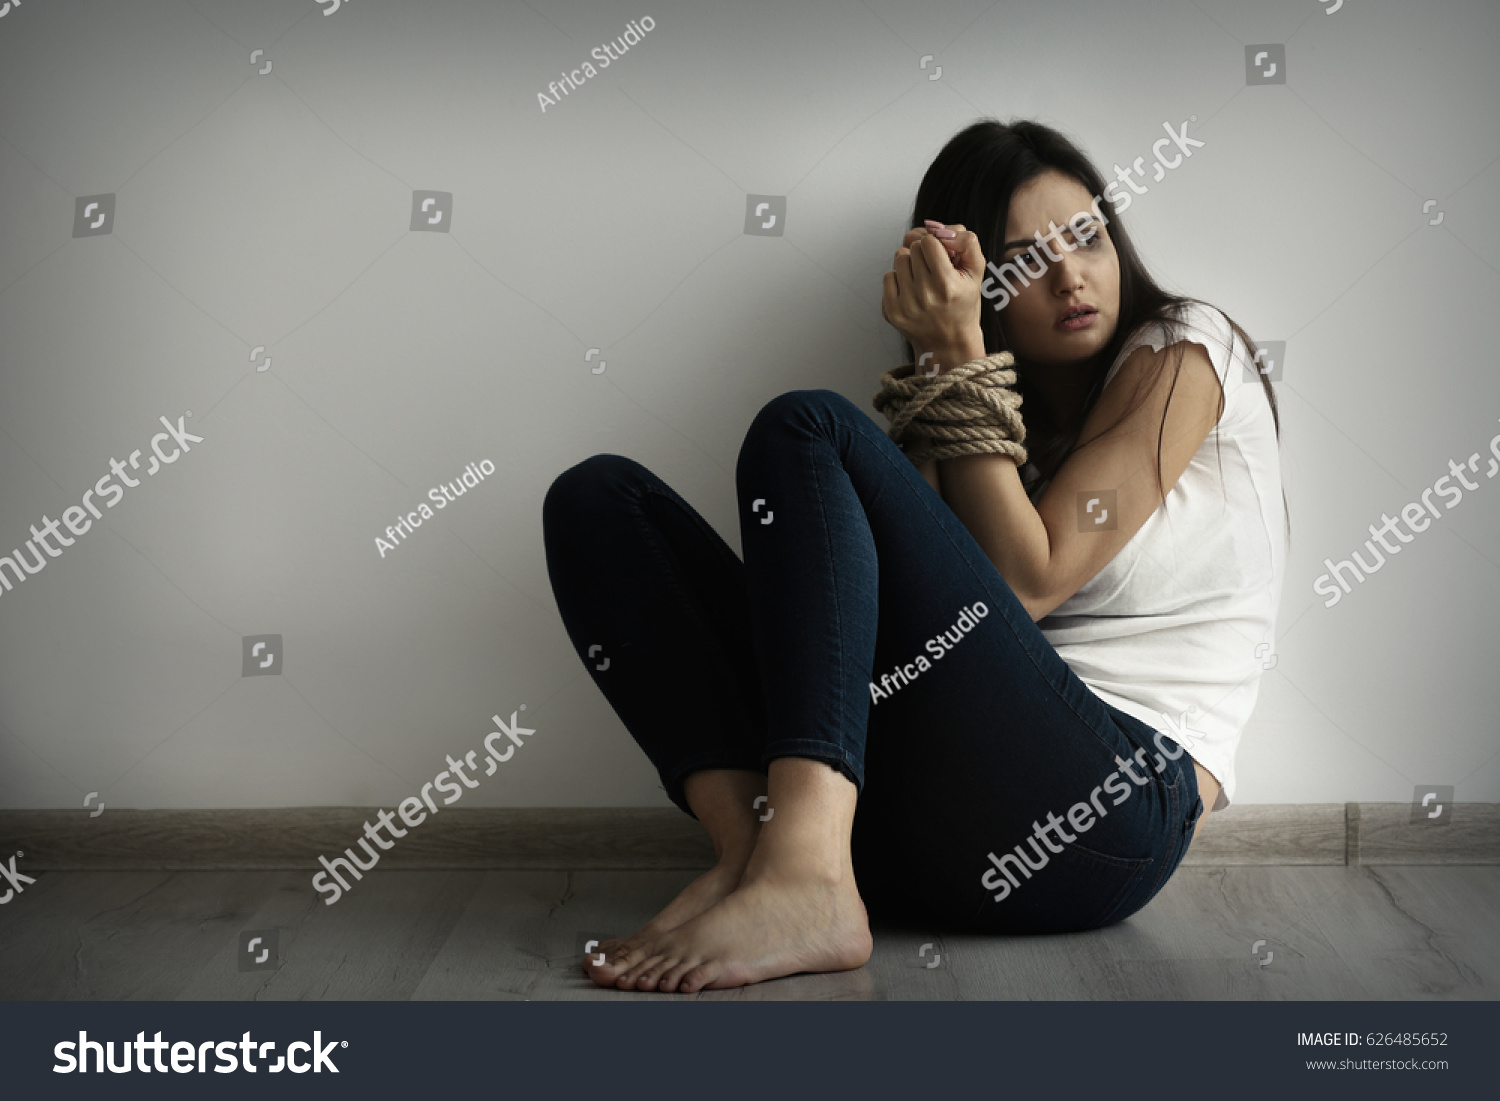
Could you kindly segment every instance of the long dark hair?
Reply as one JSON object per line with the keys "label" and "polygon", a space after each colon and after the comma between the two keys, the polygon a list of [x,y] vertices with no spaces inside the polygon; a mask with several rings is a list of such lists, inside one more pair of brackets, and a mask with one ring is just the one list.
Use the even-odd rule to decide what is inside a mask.
{"label": "long dark hair", "polygon": [[[976,234],[986,258],[998,261],[1014,192],[1049,169],[1071,177],[1101,201],[1109,235],[1119,259],[1119,322],[1109,342],[1091,359],[1088,370],[1094,382],[1081,405],[1070,418],[1057,419],[1043,401],[1025,402],[1030,387],[1026,365],[1018,358],[1016,388],[1023,398],[1024,420],[1044,432],[1050,443],[1029,459],[1048,480],[1071,453],[1100,437],[1078,443],[1083,424],[1102,393],[1104,378],[1128,338],[1144,324],[1160,322],[1171,346],[1180,339],[1181,311],[1197,299],[1166,293],[1148,273],[1119,217],[1103,194],[1107,183],[1085,154],[1059,131],[1032,120],[1019,120],[1006,124],[986,118],[959,132],[944,146],[924,176],[915,199],[910,228],[921,227],[926,219],[962,225]],[[980,312],[986,355],[1010,349],[1000,323],[1002,312],[982,306]],[[1259,375],[1270,406],[1278,442],[1280,434],[1278,403],[1269,379]],[[1254,363],[1259,349],[1241,326],[1229,319],[1234,333],[1244,342]],[[1106,433],[1143,403],[1150,386],[1141,386],[1137,399]],[[1157,448],[1158,490],[1166,500],[1160,477],[1165,410]],[[1172,393],[1181,369],[1182,353],[1179,348],[1173,368]],[[914,359],[914,348],[903,340],[907,363]],[[1225,400],[1220,384],[1220,415]]]}

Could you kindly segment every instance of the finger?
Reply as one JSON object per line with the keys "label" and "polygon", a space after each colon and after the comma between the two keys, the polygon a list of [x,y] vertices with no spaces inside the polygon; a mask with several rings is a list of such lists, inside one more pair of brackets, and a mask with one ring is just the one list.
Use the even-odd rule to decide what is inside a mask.
{"label": "finger", "polygon": [[959,252],[958,242],[961,238],[961,232],[950,238],[944,238],[927,230],[913,230],[912,234],[920,234],[919,240],[923,237],[930,237],[938,242],[944,249],[950,257],[956,257]]}
{"label": "finger", "polygon": [[881,308],[883,318],[890,324],[895,325],[893,318],[898,299],[898,288],[894,271],[888,271],[883,278],[883,286]]}
{"label": "finger", "polygon": [[913,274],[913,286],[919,293],[924,292],[941,280],[941,275],[937,274],[952,266],[947,257],[946,251],[935,237],[929,236],[922,239],[910,250]]}
{"label": "finger", "polygon": [[[946,259],[946,269],[962,267],[960,259],[966,236],[973,237],[966,231],[950,240],[941,239],[933,235],[927,235],[916,247],[923,247],[930,271],[936,273],[944,269],[940,264],[941,259]],[[925,241],[931,241],[942,248],[941,256],[930,247],[924,246]]]}
{"label": "finger", "polygon": [[985,270],[985,260],[977,234],[965,230],[951,243],[955,246],[954,263],[958,269],[969,275],[977,275]]}
{"label": "finger", "polygon": [[896,276],[899,296],[904,298],[910,295],[913,284],[913,264],[910,250],[902,249],[897,251],[892,265]]}
{"label": "finger", "polygon": [[928,230],[918,227],[907,232],[903,238],[902,247],[910,248],[919,240],[923,237],[928,235]]}
{"label": "finger", "polygon": [[[934,237],[935,241],[942,246],[949,268],[955,268],[959,266],[959,259],[962,237],[957,237],[951,240],[946,240]],[[934,263],[938,259],[934,255],[933,259]]]}
{"label": "finger", "polygon": [[928,236],[933,237],[946,246],[951,245],[955,238],[964,231],[961,227],[943,227],[941,232],[930,227],[917,227],[907,232],[906,238],[908,242]]}
{"label": "finger", "polygon": [[963,241],[966,235],[972,236],[963,224],[954,223],[946,227],[955,235],[942,241],[950,251],[961,251]]}
{"label": "finger", "polygon": [[954,224],[948,225],[932,220],[927,220],[925,225],[928,230],[943,246],[953,261],[954,266],[958,266],[956,256],[961,252],[961,247],[956,243],[965,231],[961,224]]}

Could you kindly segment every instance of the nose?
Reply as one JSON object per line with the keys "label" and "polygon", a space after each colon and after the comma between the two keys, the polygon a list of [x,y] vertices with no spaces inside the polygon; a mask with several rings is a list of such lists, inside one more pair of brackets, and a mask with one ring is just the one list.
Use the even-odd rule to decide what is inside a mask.
{"label": "nose", "polygon": [[1064,252],[1060,259],[1052,265],[1053,285],[1053,293],[1065,297],[1084,286],[1083,265],[1075,259],[1072,253]]}

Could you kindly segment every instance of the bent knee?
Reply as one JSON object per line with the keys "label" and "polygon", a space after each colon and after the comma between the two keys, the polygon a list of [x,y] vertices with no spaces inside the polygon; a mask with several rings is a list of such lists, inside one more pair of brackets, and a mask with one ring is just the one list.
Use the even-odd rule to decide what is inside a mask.
{"label": "bent knee", "polygon": [[815,422],[827,418],[821,415],[832,413],[846,416],[851,412],[859,412],[858,407],[844,395],[827,388],[813,388],[787,391],[769,400],[761,409],[752,423],[751,429],[768,424],[802,420]]}
{"label": "bent knee", "polygon": [[544,498],[543,509],[544,523],[557,518],[563,510],[590,509],[597,507],[608,495],[649,475],[645,467],[628,457],[609,453],[599,453],[583,460],[559,474],[550,485]]}

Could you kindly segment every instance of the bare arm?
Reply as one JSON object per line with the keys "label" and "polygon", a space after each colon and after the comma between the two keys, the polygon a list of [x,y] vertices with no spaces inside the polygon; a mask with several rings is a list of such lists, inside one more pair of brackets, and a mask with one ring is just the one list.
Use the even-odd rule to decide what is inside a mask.
{"label": "bare arm", "polygon": [[[1095,576],[1152,516],[1219,419],[1221,387],[1204,347],[1186,341],[1159,351],[1144,345],[1130,355],[1104,390],[1081,430],[1084,446],[1066,458],[1035,505],[1028,499],[1014,460],[995,453],[938,460],[936,487],[1034,620],[1040,620]],[[986,354],[979,322],[980,282],[986,268],[976,235],[962,227],[948,227],[946,243],[923,230],[910,230],[883,280],[882,315],[909,340],[921,363],[927,352],[940,373]],[[1181,350],[1181,372],[1162,369],[1164,358]],[[1127,417],[1126,411],[1138,395],[1144,399]]]}
{"label": "bare arm", "polygon": [[[1132,353],[1108,385],[1084,424],[1080,439],[1095,441],[1067,458],[1035,505],[1028,498],[1013,459],[993,454],[944,459],[938,463],[942,496],[998,569],[1034,620],[1038,621],[1086,584],[1124,547],[1160,505],[1156,458],[1159,431],[1161,435],[1161,485],[1169,493],[1218,419],[1220,389],[1212,364],[1201,345],[1184,342],[1182,368],[1174,389],[1172,369],[1155,370],[1157,360],[1176,352],[1143,347]],[[1080,509],[1093,500],[1090,517],[1102,519],[1107,492],[1114,491],[1113,527],[1097,527],[1083,519]],[[1137,387],[1148,387],[1145,402],[1108,433],[1095,440],[1095,435],[1116,421],[1134,398]]]}
{"label": "bare arm", "polygon": [[924,459],[913,463],[936,492],[941,496],[942,492],[937,461],[932,459]]}

